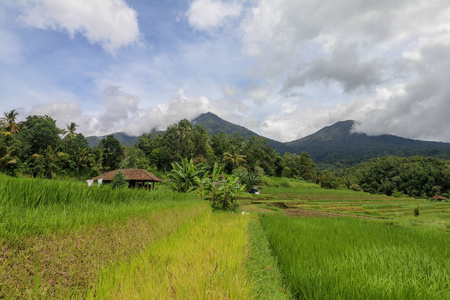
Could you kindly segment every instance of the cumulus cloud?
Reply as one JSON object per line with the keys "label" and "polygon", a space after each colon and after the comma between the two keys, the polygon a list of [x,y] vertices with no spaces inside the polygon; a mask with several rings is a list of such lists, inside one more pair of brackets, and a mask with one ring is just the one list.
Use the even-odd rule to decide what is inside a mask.
{"label": "cumulus cloud", "polygon": [[198,30],[204,31],[208,31],[215,29],[224,25],[229,19],[234,18],[240,15],[242,8],[242,4],[236,1],[230,2],[216,0],[194,0],[186,13],[189,24],[194,28]]}
{"label": "cumulus cloud", "polygon": [[96,130],[96,125],[98,122],[96,118],[91,118],[84,115],[79,104],[75,99],[71,101],[58,101],[51,103],[42,104],[38,104],[33,106],[30,111],[22,111],[21,114],[24,115],[37,115],[42,116],[47,115],[51,117],[56,120],[56,124],[58,128],[65,129],[67,124],[74,122],[79,126],[78,131],[88,134],[100,132]]}
{"label": "cumulus cloud", "polygon": [[131,135],[139,135],[150,132],[154,129],[161,130],[165,130],[168,126],[177,122],[183,119],[187,119],[191,120],[203,113],[207,112],[211,108],[209,100],[204,97],[187,96],[183,90],[178,90],[178,95],[166,103],[162,103],[150,108],[143,108],[139,107],[140,101],[139,97],[125,92],[116,86],[112,86],[103,90],[102,97],[102,104],[104,108],[101,112],[90,115],[83,113],[78,101],[58,101],[51,103],[34,105],[27,114],[40,115],[48,115],[55,119],[59,128],[65,128],[66,123],[74,122],[80,125],[79,130],[87,136],[92,135],[103,135],[121,131]]}
{"label": "cumulus cloud", "polygon": [[[272,111],[263,124],[262,131],[270,137],[287,140],[304,136],[340,120],[353,119],[361,121],[358,130],[372,134],[389,133],[412,138],[450,141],[450,124],[447,117],[450,107],[448,85],[445,81],[449,68],[450,22],[450,9],[445,1],[424,2],[419,0],[405,1],[352,1],[256,0],[246,12],[239,28],[245,54],[257,59],[252,75],[257,78],[280,82],[278,97],[269,97],[266,101]],[[292,105],[284,107],[287,98]],[[281,103],[278,107],[274,106],[275,101]],[[270,94],[275,95],[273,89]]]}
{"label": "cumulus cloud", "polygon": [[136,43],[139,37],[139,30],[136,11],[128,6],[124,0],[66,0],[62,1],[56,0],[22,0],[19,2],[22,12],[20,18],[26,25],[42,29],[49,29],[67,32],[72,39],[76,33],[82,34],[90,43],[96,43],[101,44],[104,49],[113,54],[118,48]]}
{"label": "cumulus cloud", "polygon": [[102,101],[105,107],[107,108],[104,114],[101,115],[98,119],[102,127],[106,130],[111,130],[114,132],[118,130],[134,116],[138,111],[139,97],[137,96],[126,93],[120,90],[119,86],[112,86],[104,89],[102,97]]}
{"label": "cumulus cloud", "polygon": [[307,65],[301,63],[296,71],[296,74],[292,75],[286,79],[283,89],[284,92],[289,92],[293,89],[304,86],[307,82],[324,81],[336,81],[342,85],[344,92],[350,92],[362,88],[367,89],[372,87],[381,83],[382,79],[381,72],[381,64],[374,60],[366,62],[361,61],[354,45],[336,49],[331,56],[324,58],[317,58]]}
{"label": "cumulus cloud", "polygon": [[208,111],[210,107],[209,100],[205,97],[187,96],[184,91],[180,89],[177,96],[171,99],[169,102],[160,104],[150,108],[144,109],[139,111],[138,115],[128,122],[127,126],[125,126],[124,131],[129,134],[136,135],[140,135],[144,133],[149,133],[152,129],[165,130],[170,125],[176,123],[182,119],[186,119],[191,120],[203,113]]}
{"label": "cumulus cloud", "polygon": [[349,115],[360,119],[361,123],[356,130],[375,135],[387,133],[418,139],[434,140],[450,142],[450,121],[448,117],[450,113],[450,88],[446,80],[448,71],[450,67],[450,45],[436,45],[425,47],[420,53],[422,58],[414,65],[418,74],[416,78],[402,85],[379,91],[377,97],[355,101],[339,113],[343,115]]}

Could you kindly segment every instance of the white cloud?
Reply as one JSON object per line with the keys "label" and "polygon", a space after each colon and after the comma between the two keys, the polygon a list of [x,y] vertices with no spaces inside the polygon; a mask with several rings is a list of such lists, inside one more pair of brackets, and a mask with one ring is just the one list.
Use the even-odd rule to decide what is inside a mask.
{"label": "white cloud", "polygon": [[113,132],[119,131],[124,125],[129,122],[132,118],[138,111],[139,97],[134,95],[131,95],[122,91],[116,86],[112,86],[104,89],[102,97],[103,97],[103,105],[107,108],[105,113],[101,115],[98,119],[100,124],[104,130],[110,130]]}
{"label": "white cloud", "polygon": [[258,104],[262,104],[265,102],[269,95],[269,91],[266,89],[262,88],[258,88],[250,91],[250,95],[257,105]]}
{"label": "white cloud", "polygon": [[89,42],[101,44],[104,49],[112,54],[120,47],[132,45],[138,41],[139,35],[139,30],[136,11],[129,7],[124,0],[66,0],[62,1],[58,0],[20,0],[20,5],[22,12],[20,19],[28,26],[44,29],[50,29],[60,31],[66,31],[72,39],[77,32],[85,37]]}
{"label": "white cloud", "polygon": [[144,133],[149,133],[152,129],[165,130],[170,125],[176,123],[182,119],[186,119],[191,120],[203,113],[209,111],[210,105],[209,100],[205,97],[187,96],[183,90],[179,90],[178,95],[166,103],[159,104],[153,107],[144,109],[139,111],[138,115],[128,122],[127,126],[124,127],[124,132],[133,135],[140,135]]}
{"label": "white cloud", "polygon": [[223,26],[230,18],[238,17],[240,14],[242,9],[242,5],[238,2],[234,1],[232,2],[228,2],[217,0],[194,0],[186,13],[189,23],[192,27],[198,30],[207,31]]}

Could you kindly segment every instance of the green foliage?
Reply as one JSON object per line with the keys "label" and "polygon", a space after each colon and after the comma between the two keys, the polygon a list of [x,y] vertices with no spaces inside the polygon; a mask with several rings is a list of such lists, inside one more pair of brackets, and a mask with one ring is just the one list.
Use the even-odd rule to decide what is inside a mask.
{"label": "green foliage", "polygon": [[238,169],[238,171],[234,174],[239,178],[239,182],[243,185],[245,185],[245,191],[250,192],[253,188],[255,186],[260,184],[261,183],[261,179],[259,175],[255,172],[251,172],[244,169]]}
{"label": "green foliage", "polygon": [[11,112],[5,112],[4,114],[4,118],[1,118],[0,120],[2,121],[4,129],[4,131],[11,132],[12,134],[16,134],[20,132],[21,131],[20,127],[16,124],[16,118],[18,114],[19,113],[14,110],[9,111]]}
{"label": "green foliage", "polygon": [[415,208],[414,211],[414,215],[418,217],[420,214],[420,209],[419,208]]}
{"label": "green foliage", "polygon": [[337,177],[332,173],[331,172],[326,170],[326,171],[319,172],[317,176],[317,180],[321,187],[327,189],[336,189],[340,186],[340,182],[338,177]]}
{"label": "green foliage", "polygon": [[205,171],[201,170],[197,170],[191,159],[190,161],[186,158],[181,161],[181,165],[176,162],[172,164],[172,171],[168,175],[172,182],[173,188],[176,192],[177,191],[185,193],[190,192],[194,190],[199,186],[200,182],[198,176]]}
{"label": "green foliage", "polygon": [[358,183],[364,191],[372,193],[380,193],[390,195],[406,194],[412,197],[430,197],[444,193],[450,192],[450,162],[433,158],[415,157],[403,158],[399,157],[387,156],[386,157],[373,159],[368,162],[359,165],[351,169],[347,170],[346,174],[349,174],[358,178]]}
{"label": "green foliage", "polygon": [[19,153],[18,148],[19,150],[20,145],[15,136],[15,135],[10,132],[6,131],[0,131],[0,170],[11,176],[15,176],[16,172],[20,165]]}
{"label": "green foliage", "polygon": [[113,189],[119,189],[128,188],[129,183],[128,185],[127,177],[123,174],[124,173],[119,171],[116,175],[112,178],[111,183]]}
{"label": "green foliage", "polygon": [[237,197],[245,191],[245,184],[241,184],[239,176],[233,175],[224,178],[221,172],[222,168],[215,162],[211,177],[212,178],[203,180],[203,187],[205,199],[210,201],[213,208],[225,209],[230,208],[230,205],[234,203],[233,208],[234,210],[237,206]]}
{"label": "green foliage", "polygon": [[249,170],[254,170],[256,167],[261,169],[268,175],[282,176],[285,167],[285,163],[282,157],[268,145],[267,140],[261,137],[253,136],[245,139],[237,132],[229,135],[222,132],[209,136],[205,128],[198,125],[193,126],[188,120],[183,120],[175,124],[171,125],[166,132],[162,132],[143,135],[139,140],[136,146],[140,149],[147,158],[150,165],[158,168],[158,170],[169,170],[172,163],[186,158],[196,163],[206,163],[211,167],[217,161],[222,163],[223,171],[228,174],[232,174],[236,168],[243,167]]}
{"label": "green foliage", "polygon": [[103,139],[100,143],[99,148],[102,152],[102,165],[105,169],[109,170],[113,170],[118,169],[122,160],[124,156],[123,148],[122,147],[117,139],[115,139],[113,135],[109,135],[106,139]]}
{"label": "green foliage", "polygon": [[60,135],[64,133],[64,131],[56,127],[56,121],[48,116],[38,116],[34,115],[32,116],[28,116],[25,121],[21,122],[19,125],[22,129],[22,136],[24,140],[29,146],[29,155],[38,154],[46,149],[50,146],[54,149],[57,148],[61,148],[62,145]]}

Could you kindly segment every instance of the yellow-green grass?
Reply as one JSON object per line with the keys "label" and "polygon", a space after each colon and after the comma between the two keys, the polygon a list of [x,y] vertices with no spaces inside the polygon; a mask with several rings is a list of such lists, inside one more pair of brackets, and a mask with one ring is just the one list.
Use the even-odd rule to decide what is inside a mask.
{"label": "yellow-green grass", "polygon": [[303,299],[450,299],[450,264],[449,233],[418,227],[391,226],[377,221],[351,218],[290,218],[274,215],[263,215],[261,220],[273,250],[276,255],[287,282],[296,298]]}
{"label": "yellow-green grass", "polygon": [[109,186],[101,189],[73,182],[52,181],[40,179],[28,179],[16,178],[0,175],[0,298],[41,298],[64,297],[69,294],[80,294],[91,286],[100,269],[119,260],[125,261],[138,254],[154,242],[174,232],[184,223],[210,207],[196,195],[168,192],[151,192],[143,190],[112,190]]}
{"label": "yellow-green grass", "polygon": [[0,297],[24,299],[28,297],[33,298],[66,298],[70,295],[82,297],[91,286],[103,267],[115,265],[118,261],[125,262],[138,255],[148,247],[175,232],[184,224],[209,209],[207,203],[201,202],[192,202],[188,203],[180,203],[176,206],[162,210],[148,211],[125,221],[94,226],[86,226],[81,229],[67,232],[57,232],[43,236],[37,236],[21,240],[19,244],[15,243],[5,243],[0,246],[0,268]]}
{"label": "yellow-green grass", "polygon": [[252,298],[251,288],[252,282],[246,268],[245,260],[247,255],[247,226],[250,216],[241,214],[219,213],[214,214],[206,210],[201,216],[184,225],[177,233],[151,246],[143,253],[132,260],[104,270],[93,290],[89,293],[88,298],[93,299],[167,299],[171,298],[184,299],[248,299]]}

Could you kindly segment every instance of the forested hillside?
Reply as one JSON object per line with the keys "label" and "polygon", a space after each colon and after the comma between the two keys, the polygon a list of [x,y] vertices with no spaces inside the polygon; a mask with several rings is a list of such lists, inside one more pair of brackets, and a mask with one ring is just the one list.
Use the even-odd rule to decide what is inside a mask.
{"label": "forested hillside", "polygon": [[353,165],[376,157],[380,157],[388,155],[399,156],[420,156],[450,159],[450,144],[446,143],[430,142],[407,139],[392,135],[386,135],[372,136],[362,133],[351,132],[356,121],[349,120],[336,123],[330,126],[325,127],[314,134],[298,140],[286,143],[295,153],[308,152],[315,162],[319,163],[324,166],[331,166],[344,167]]}

